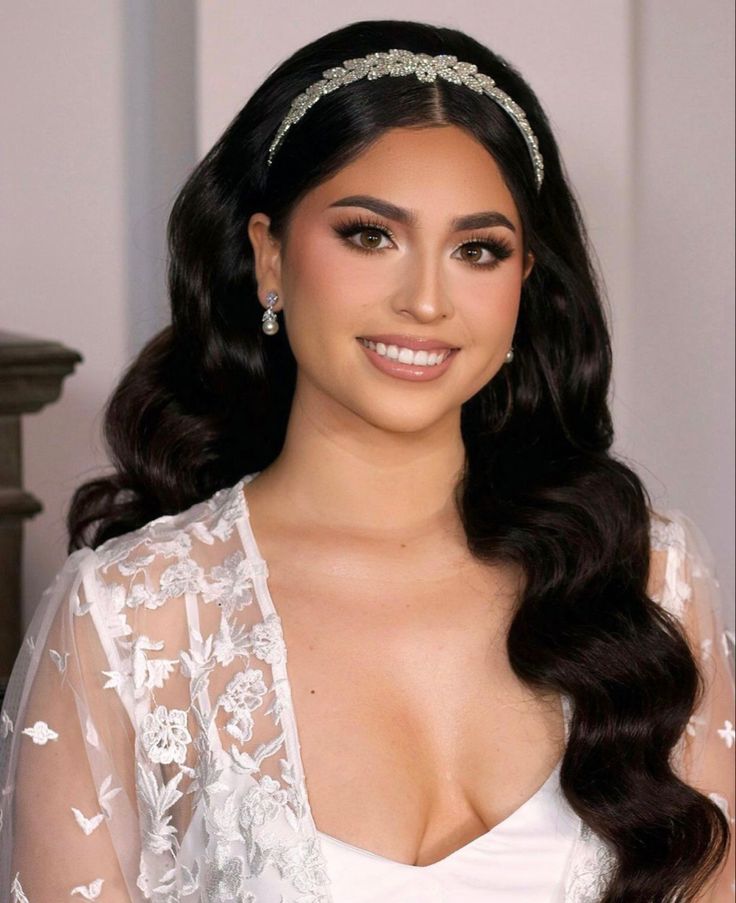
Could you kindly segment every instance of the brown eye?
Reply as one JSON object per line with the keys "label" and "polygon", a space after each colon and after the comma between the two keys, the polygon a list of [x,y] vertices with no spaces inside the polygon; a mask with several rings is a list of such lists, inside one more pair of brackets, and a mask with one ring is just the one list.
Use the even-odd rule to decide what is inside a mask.
{"label": "brown eye", "polygon": [[468,244],[461,247],[461,252],[469,252],[467,258],[469,262],[477,264],[481,261],[483,249],[478,245]]}
{"label": "brown eye", "polygon": [[360,240],[365,248],[371,250],[380,247],[381,239],[385,234],[381,231],[374,228],[362,229],[357,235],[361,236]]}
{"label": "brown eye", "polygon": [[[475,267],[487,270],[493,269],[512,254],[512,248],[502,240],[496,239],[482,239],[478,238],[466,242],[460,245],[456,250],[464,261]],[[487,252],[487,257],[483,257],[484,252]]]}
{"label": "brown eye", "polygon": [[[393,238],[393,233],[385,227],[378,224],[361,220],[352,220],[337,224],[334,228],[337,234],[349,245],[360,252],[370,254],[376,251],[385,250],[390,247],[390,243]],[[385,245],[381,245],[381,238],[386,238],[389,243]]]}

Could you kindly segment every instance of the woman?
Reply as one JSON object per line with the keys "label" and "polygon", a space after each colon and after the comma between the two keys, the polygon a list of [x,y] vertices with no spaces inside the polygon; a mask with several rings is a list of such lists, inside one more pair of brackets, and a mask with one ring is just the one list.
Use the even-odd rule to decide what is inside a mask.
{"label": "woman", "polygon": [[609,339],[581,222],[546,119],[531,89],[507,63],[461,32],[409,22],[369,20],[333,32],[298,51],[268,77],[183,187],[170,219],[172,325],[147,344],[109,402],[106,425],[116,473],[78,488],[69,515],[71,555],[41,604],[16,665],[3,716],[3,892],[16,902],[68,899],[298,903],[378,901],[655,901],[731,899],[727,855],[733,799],[732,685],[709,553],[696,527],[681,513],[655,514],[637,476],[610,454]]}

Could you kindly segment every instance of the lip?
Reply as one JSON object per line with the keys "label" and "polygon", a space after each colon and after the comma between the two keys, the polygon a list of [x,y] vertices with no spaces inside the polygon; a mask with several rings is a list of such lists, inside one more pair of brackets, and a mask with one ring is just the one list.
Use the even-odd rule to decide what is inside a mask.
{"label": "lip", "polygon": [[[435,380],[444,374],[451,365],[454,359],[459,354],[459,349],[452,349],[443,362],[433,366],[402,363],[380,355],[359,341],[359,345],[363,349],[369,360],[378,370],[390,376],[404,380],[413,381],[430,381]],[[439,346],[446,349],[451,346]],[[425,344],[424,349],[428,349]]]}
{"label": "lip", "polygon": [[392,344],[408,348],[414,350],[445,350],[450,349],[457,350],[457,346],[452,346],[447,343],[428,338],[408,335],[390,334],[380,334],[378,335],[368,335],[356,337],[369,340],[377,343],[380,342],[387,345]]}

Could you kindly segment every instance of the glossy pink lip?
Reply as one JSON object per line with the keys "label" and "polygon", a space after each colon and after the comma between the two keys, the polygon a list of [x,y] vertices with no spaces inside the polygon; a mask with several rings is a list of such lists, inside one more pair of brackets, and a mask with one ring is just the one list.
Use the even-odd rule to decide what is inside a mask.
{"label": "glossy pink lip", "polygon": [[453,360],[459,353],[458,349],[451,350],[442,363],[433,366],[413,364],[407,364],[381,356],[375,351],[369,348],[361,342],[359,342],[369,360],[377,369],[390,376],[404,380],[415,381],[432,381],[438,379],[450,367]]}
{"label": "glossy pink lip", "polygon": [[370,335],[358,337],[377,343],[380,342],[386,345],[392,344],[408,348],[414,350],[438,350],[456,348],[456,347],[440,341],[414,336],[394,334],[382,334],[380,335]]}

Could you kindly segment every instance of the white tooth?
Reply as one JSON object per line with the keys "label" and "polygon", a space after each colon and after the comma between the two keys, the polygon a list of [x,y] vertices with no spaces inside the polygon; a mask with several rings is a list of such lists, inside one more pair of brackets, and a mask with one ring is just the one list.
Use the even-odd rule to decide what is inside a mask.
{"label": "white tooth", "polygon": [[379,342],[375,344],[375,349],[379,354],[384,355],[386,354],[387,346],[383,343]]}
{"label": "white tooth", "polygon": [[376,346],[376,345],[374,342],[370,341],[368,341],[368,347],[371,349],[375,350]]}
{"label": "white tooth", "polygon": [[414,353],[414,364],[423,366],[428,364],[428,354],[425,350],[421,350]]}
{"label": "white tooth", "polygon": [[427,362],[429,365],[433,365],[437,363],[440,356],[437,352],[430,352],[428,356],[428,360]]}
{"label": "white tooth", "polygon": [[398,346],[392,344],[387,346],[386,352],[386,356],[390,359],[395,360],[399,360],[399,351]]}
{"label": "white tooth", "polygon": [[412,349],[402,347],[399,351],[398,358],[399,362],[410,364],[414,361],[414,353]]}

